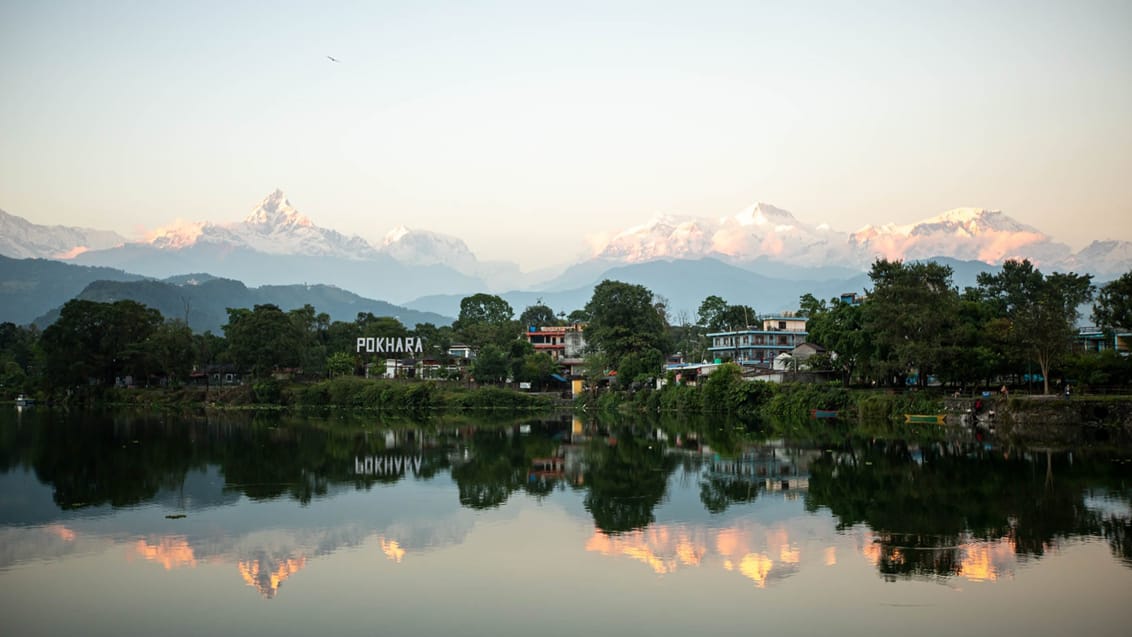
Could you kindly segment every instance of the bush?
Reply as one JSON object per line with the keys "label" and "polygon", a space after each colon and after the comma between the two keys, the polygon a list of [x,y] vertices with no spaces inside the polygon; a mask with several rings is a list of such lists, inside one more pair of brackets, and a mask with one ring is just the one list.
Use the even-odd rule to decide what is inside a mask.
{"label": "bush", "polygon": [[262,404],[279,404],[281,401],[282,393],[280,384],[276,381],[272,379],[265,379],[252,384],[252,391],[255,402]]}

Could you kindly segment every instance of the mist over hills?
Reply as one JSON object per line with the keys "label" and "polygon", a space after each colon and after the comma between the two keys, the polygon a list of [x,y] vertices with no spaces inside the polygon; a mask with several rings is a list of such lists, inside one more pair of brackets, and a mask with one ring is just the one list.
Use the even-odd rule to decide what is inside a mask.
{"label": "mist over hills", "polygon": [[42,328],[54,321],[61,306],[73,298],[104,302],[131,299],[157,309],[168,319],[185,319],[196,332],[211,330],[218,333],[227,319],[226,307],[252,307],[257,304],[272,303],[287,311],[308,304],[331,316],[332,320],[351,321],[360,312],[370,312],[378,316],[393,316],[409,327],[419,323],[449,324],[453,317],[415,310],[360,296],[334,286],[295,284],[250,288],[241,282],[200,273],[180,275],[163,281],[152,279],[110,268],[73,265],[44,259],[16,259],[0,256],[0,322],[10,322],[21,325],[34,324]]}
{"label": "mist over hills", "polygon": [[[149,295],[170,316],[182,315],[177,300],[192,288],[201,325],[217,326],[224,308],[199,296],[202,290],[233,302],[237,297],[295,307],[307,302],[339,319],[360,304],[386,303],[385,314],[410,316],[409,311],[432,313],[423,321],[441,323],[458,314],[460,299],[482,291],[501,295],[517,312],[540,300],[559,312],[583,308],[596,284],[607,278],[644,285],[666,299],[673,321],[682,311],[693,315],[702,299],[711,294],[770,313],[796,308],[799,295],[809,292],[822,299],[867,288],[867,269],[876,258],[942,261],[953,267],[957,287],[972,285],[979,271],[992,271],[1007,258],[1030,258],[1044,271],[1090,272],[1100,283],[1132,269],[1132,242],[1112,239],[1095,241],[1079,252],[997,210],[959,208],[913,224],[867,226],[849,234],[801,220],[785,210],[762,202],[721,218],[663,215],[613,234],[589,257],[555,272],[523,273],[516,263],[479,261],[460,238],[398,226],[388,232],[380,245],[319,226],[275,190],[236,223],[178,222],[132,242],[86,229],[40,226],[0,212],[0,253],[47,257],[74,256],[67,263],[98,267],[55,273],[33,282],[28,265],[0,260],[0,295],[21,310],[4,310],[4,320],[29,321],[81,293],[109,300],[115,294]],[[88,285],[99,279],[121,281],[182,278],[136,286]],[[198,286],[183,285],[192,271],[235,281],[211,284],[196,274]],[[25,301],[21,291],[36,289],[53,304],[43,310],[43,300]],[[278,302],[269,290],[279,286],[295,301]],[[319,300],[298,302],[297,288],[320,291],[304,297]],[[354,294],[355,299],[335,298],[335,294]],[[243,285],[247,295],[230,287]],[[417,318],[402,319],[410,327]]]}
{"label": "mist over hills", "polygon": [[6,321],[21,325],[28,324],[49,310],[58,307],[81,293],[87,286],[96,281],[141,281],[144,277],[112,268],[80,266],[44,259],[25,259],[0,256],[0,322]]}
{"label": "mist over hills", "polygon": [[[295,285],[248,287],[239,281],[214,277],[198,282],[194,277],[179,282],[154,280],[118,281],[101,280],[90,283],[75,298],[99,302],[114,302],[120,300],[133,300],[160,311],[165,318],[184,320],[196,332],[210,331],[219,334],[228,319],[227,308],[251,308],[259,304],[274,304],[286,311],[311,305],[319,312],[325,312],[335,321],[353,321],[358,313],[369,312],[377,316],[391,316],[411,328],[419,323],[448,324],[453,318],[432,313],[417,311],[362,297],[336,287],[325,285]],[[33,323],[42,328],[52,323],[59,316],[57,306],[36,319]]]}

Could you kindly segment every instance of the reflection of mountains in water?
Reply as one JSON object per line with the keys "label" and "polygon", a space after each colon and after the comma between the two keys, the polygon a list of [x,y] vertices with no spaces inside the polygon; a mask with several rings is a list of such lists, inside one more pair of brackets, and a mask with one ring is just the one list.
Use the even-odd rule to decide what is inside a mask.
{"label": "reflection of mountains in water", "polygon": [[[788,571],[779,546],[723,554],[717,537],[633,544],[635,536],[678,522],[686,532],[700,524],[737,526],[764,500],[774,506],[757,511],[763,521],[793,515],[792,500],[803,499],[807,512],[828,511],[843,530],[863,525],[874,533],[877,570],[897,576],[959,576],[979,571],[980,559],[985,572],[1002,572],[994,544],[1007,539],[1016,554],[1041,556],[1066,536],[1106,537],[1118,558],[1132,562],[1128,483],[1132,483],[1132,468],[1097,452],[1010,454],[971,443],[916,444],[899,441],[847,442],[829,451],[775,442],[746,442],[651,427],[600,427],[569,421],[474,427],[371,428],[281,420],[253,424],[227,420],[130,419],[119,414],[107,421],[26,423],[0,437],[9,470],[0,475],[0,492],[22,495],[0,500],[0,524],[38,524],[67,533],[5,531],[0,563],[13,564],[40,554],[68,555],[85,545],[93,528],[170,569],[213,560],[236,564],[266,592],[312,558],[377,537],[391,560],[410,559],[414,553],[461,543],[475,522],[472,508],[498,510],[510,497],[579,497],[598,529],[593,550],[608,555],[640,555],[641,562],[670,571],[699,559],[727,560],[737,572],[779,574]],[[365,457],[412,458],[392,475],[363,475],[356,468]],[[295,503],[326,508],[335,528],[302,527],[294,513]],[[951,547],[970,545],[974,536],[995,550],[984,559],[970,548],[958,553]],[[1085,493],[1106,493],[1104,501],[1123,503],[1102,510]],[[226,521],[223,533],[207,525],[203,513]],[[173,526],[163,516],[173,512],[189,514]],[[241,511],[252,500],[258,507],[254,518]],[[264,539],[264,529],[283,536],[278,542]],[[712,447],[735,450],[723,456]]]}

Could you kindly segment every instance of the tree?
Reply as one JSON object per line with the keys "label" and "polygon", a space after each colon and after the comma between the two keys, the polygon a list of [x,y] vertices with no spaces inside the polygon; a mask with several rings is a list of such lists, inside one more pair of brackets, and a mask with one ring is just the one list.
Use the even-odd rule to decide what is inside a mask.
{"label": "tree", "polygon": [[698,310],[699,325],[703,326],[709,331],[723,331],[723,317],[728,307],[727,303],[722,297],[715,295],[710,295],[703,300]]}
{"label": "tree", "polygon": [[530,382],[540,387],[545,387],[550,375],[556,371],[557,366],[552,357],[544,352],[536,352],[532,351],[523,358],[515,376],[516,380]]}
{"label": "tree", "polygon": [[453,329],[447,325],[438,327],[431,323],[421,323],[416,325],[414,332],[417,337],[421,339],[425,356],[437,359],[448,359],[448,352],[453,342]]}
{"label": "tree", "polygon": [[698,310],[699,324],[704,327],[710,332],[718,332],[733,331],[743,329],[752,324],[757,318],[757,314],[751,307],[744,305],[731,305],[719,296],[711,295],[704,299]]}
{"label": "tree", "polygon": [[481,347],[487,344],[493,344],[502,348],[506,347],[509,342],[516,339],[518,335],[518,327],[512,319],[513,311],[510,305],[502,298],[494,295],[480,293],[462,299],[460,315],[453,325],[456,334],[472,347]]}
{"label": "tree", "polygon": [[807,327],[807,340],[821,345],[830,351],[836,353],[836,360],[831,356],[829,361],[833,368],[842,374],[843,383],[847,386],[852,382],[854,376],[862,366],[867,365],[868,357],[873,345],[863,326],[863,311],[861,306],[844,303],[833,299],[827,309],[823,303],[807,303],[807,296],[813,299],[811,295],[804,295],[802,299],[802,306],[808,314]]}
{"label": "tree", "polygon": [[510,305],[501,297],[484,293],[478,293],[461,300],[459,317],[453,326],[458,330],[469,325],[478,323],[499,324],[512,320],[513,311]]}
{"label": "tree", "polygon": [[92,380],[104,385],[112,385],[116,379],[126,375],[144,377],[152,366],[145,345],[146,339],[164,322],[161,314],[156,310],[129,300],[105,303],[74,299],[63,306],[58,319],[44,331],[41,341],[46,359],[48,380],[51,385],[59,387],[85,385]]}
{"label": "tree", "polygon": [[325,364],[327,372],[330,377],[334,377],[353,374],[355,369],[355,355],[346,352],[338,351],[330,354],[327,359]]}
{"label": "tree", "polygon": [[173,384],[177,384],[187,377],[191,370],[194,356],[193,335],[189,326],[180,319],[172,319],[157,327],[146,341],[146,348],[156,365],[156,369],[161,373]]}
{"label": "tree", "polygon": [[[590,318],[585,330],[586,341],[591,347],[603,351],[609,363],[619,370],[623,358],[630,354],[655,358],[654,351],[662,362],[670,347],[667,336],[667,326],[653,304],[653,293],[643,286],[609,280],[605,280],[597,286],[585,309]],[[618,381],[623,384],[633,380],[622,378]],[[656,373],[661,372],[658,366]]]}
{"label": "tree", "polygon": [[247,370],[257,377],[267,377],[275,367],[295,367],[301,362],[301,346],[305,336],[299,325],[275,304],[256,305],[251,311],[245,308],[227,308],[229,320],[223,327],[233,361],[243,370]]}
{"label": "tree", "polygon": [[506,352],[498,346],[490,343],[481,348],[471,365],[471,372],[476,381],[483,383],[501,383],[505,381],[510,371],[509,358]]}
{"label": "tree", "polygon": [[1106,284],[1100,288],[1096,303],[1093,308],[1092,319],[1098,326],[1111,331],[1117,329],[1132,329],[1132,270],[1117,279]]}
{"label": "tree", "polygon": [[519,319],[520,328],[526,329],[530,326],[540,327],[558,325],[559,321],[552,308],[540,303],[529,306],[524,310]]}
{"label": "tree", "polygon": [[876,288],[869,293],[869,301],[863,305],[863,324],[865,331],[875,339],[876,351],[872,362],[879,364],[886,378],[904,379],[913,369],[918,375],[918,384],[924,387],[943,359],[945,342],[955,321],[958,293],[951,283],[952,268],[934,262],[908,263],[880,259],[874,263],[869,275]]}
{"label": "tree", "polygon": [[1054,273],[1046,277],[1028,261],[1007,260],[999,274],[981,273],[977,280],[984,298],[1003,316],[1009,320],[1009,341],[1016,350],[1038,364],[1043,378],[1043,393],[1049,394],[1049,373],[1054,364],[1069,352],[1079,314],[1078,307],[1092,300],[1093,292],[1090,275]]}
{"label": "tree", "polygon": [[325,363],[328,351],[327,346],[329,339],[329,315],[325,313],[317,313],[314,307],[306,303],[303,307],[290,310],[287,314],[292,323],[299,338],[299,365],[306,371],[314,373],[321,371]]}

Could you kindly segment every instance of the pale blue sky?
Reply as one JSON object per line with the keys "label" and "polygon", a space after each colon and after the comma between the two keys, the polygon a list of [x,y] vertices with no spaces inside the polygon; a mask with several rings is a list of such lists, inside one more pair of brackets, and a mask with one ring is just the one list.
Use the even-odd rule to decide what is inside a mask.
{"label": "pale blue sky", "polygon": [[[641,223],[659,212],[719,217],[764,200],[807,220],[851,231],[867,223],[912,222],[962,205],[999,209],[1078,248],[1092,238],[1132,239],[1132,2],[334,2],[0,2],[0,208],[39,223],[83,225],[134,233],[181,219],[237,220],[277,186],[315,223],[375,240],[399,223],[461,236],[481,258],[508,258],[530,268],[573,259],[585,250],[585,236]],[[536,232],[560,237],[550,244],[528,240]]]}

